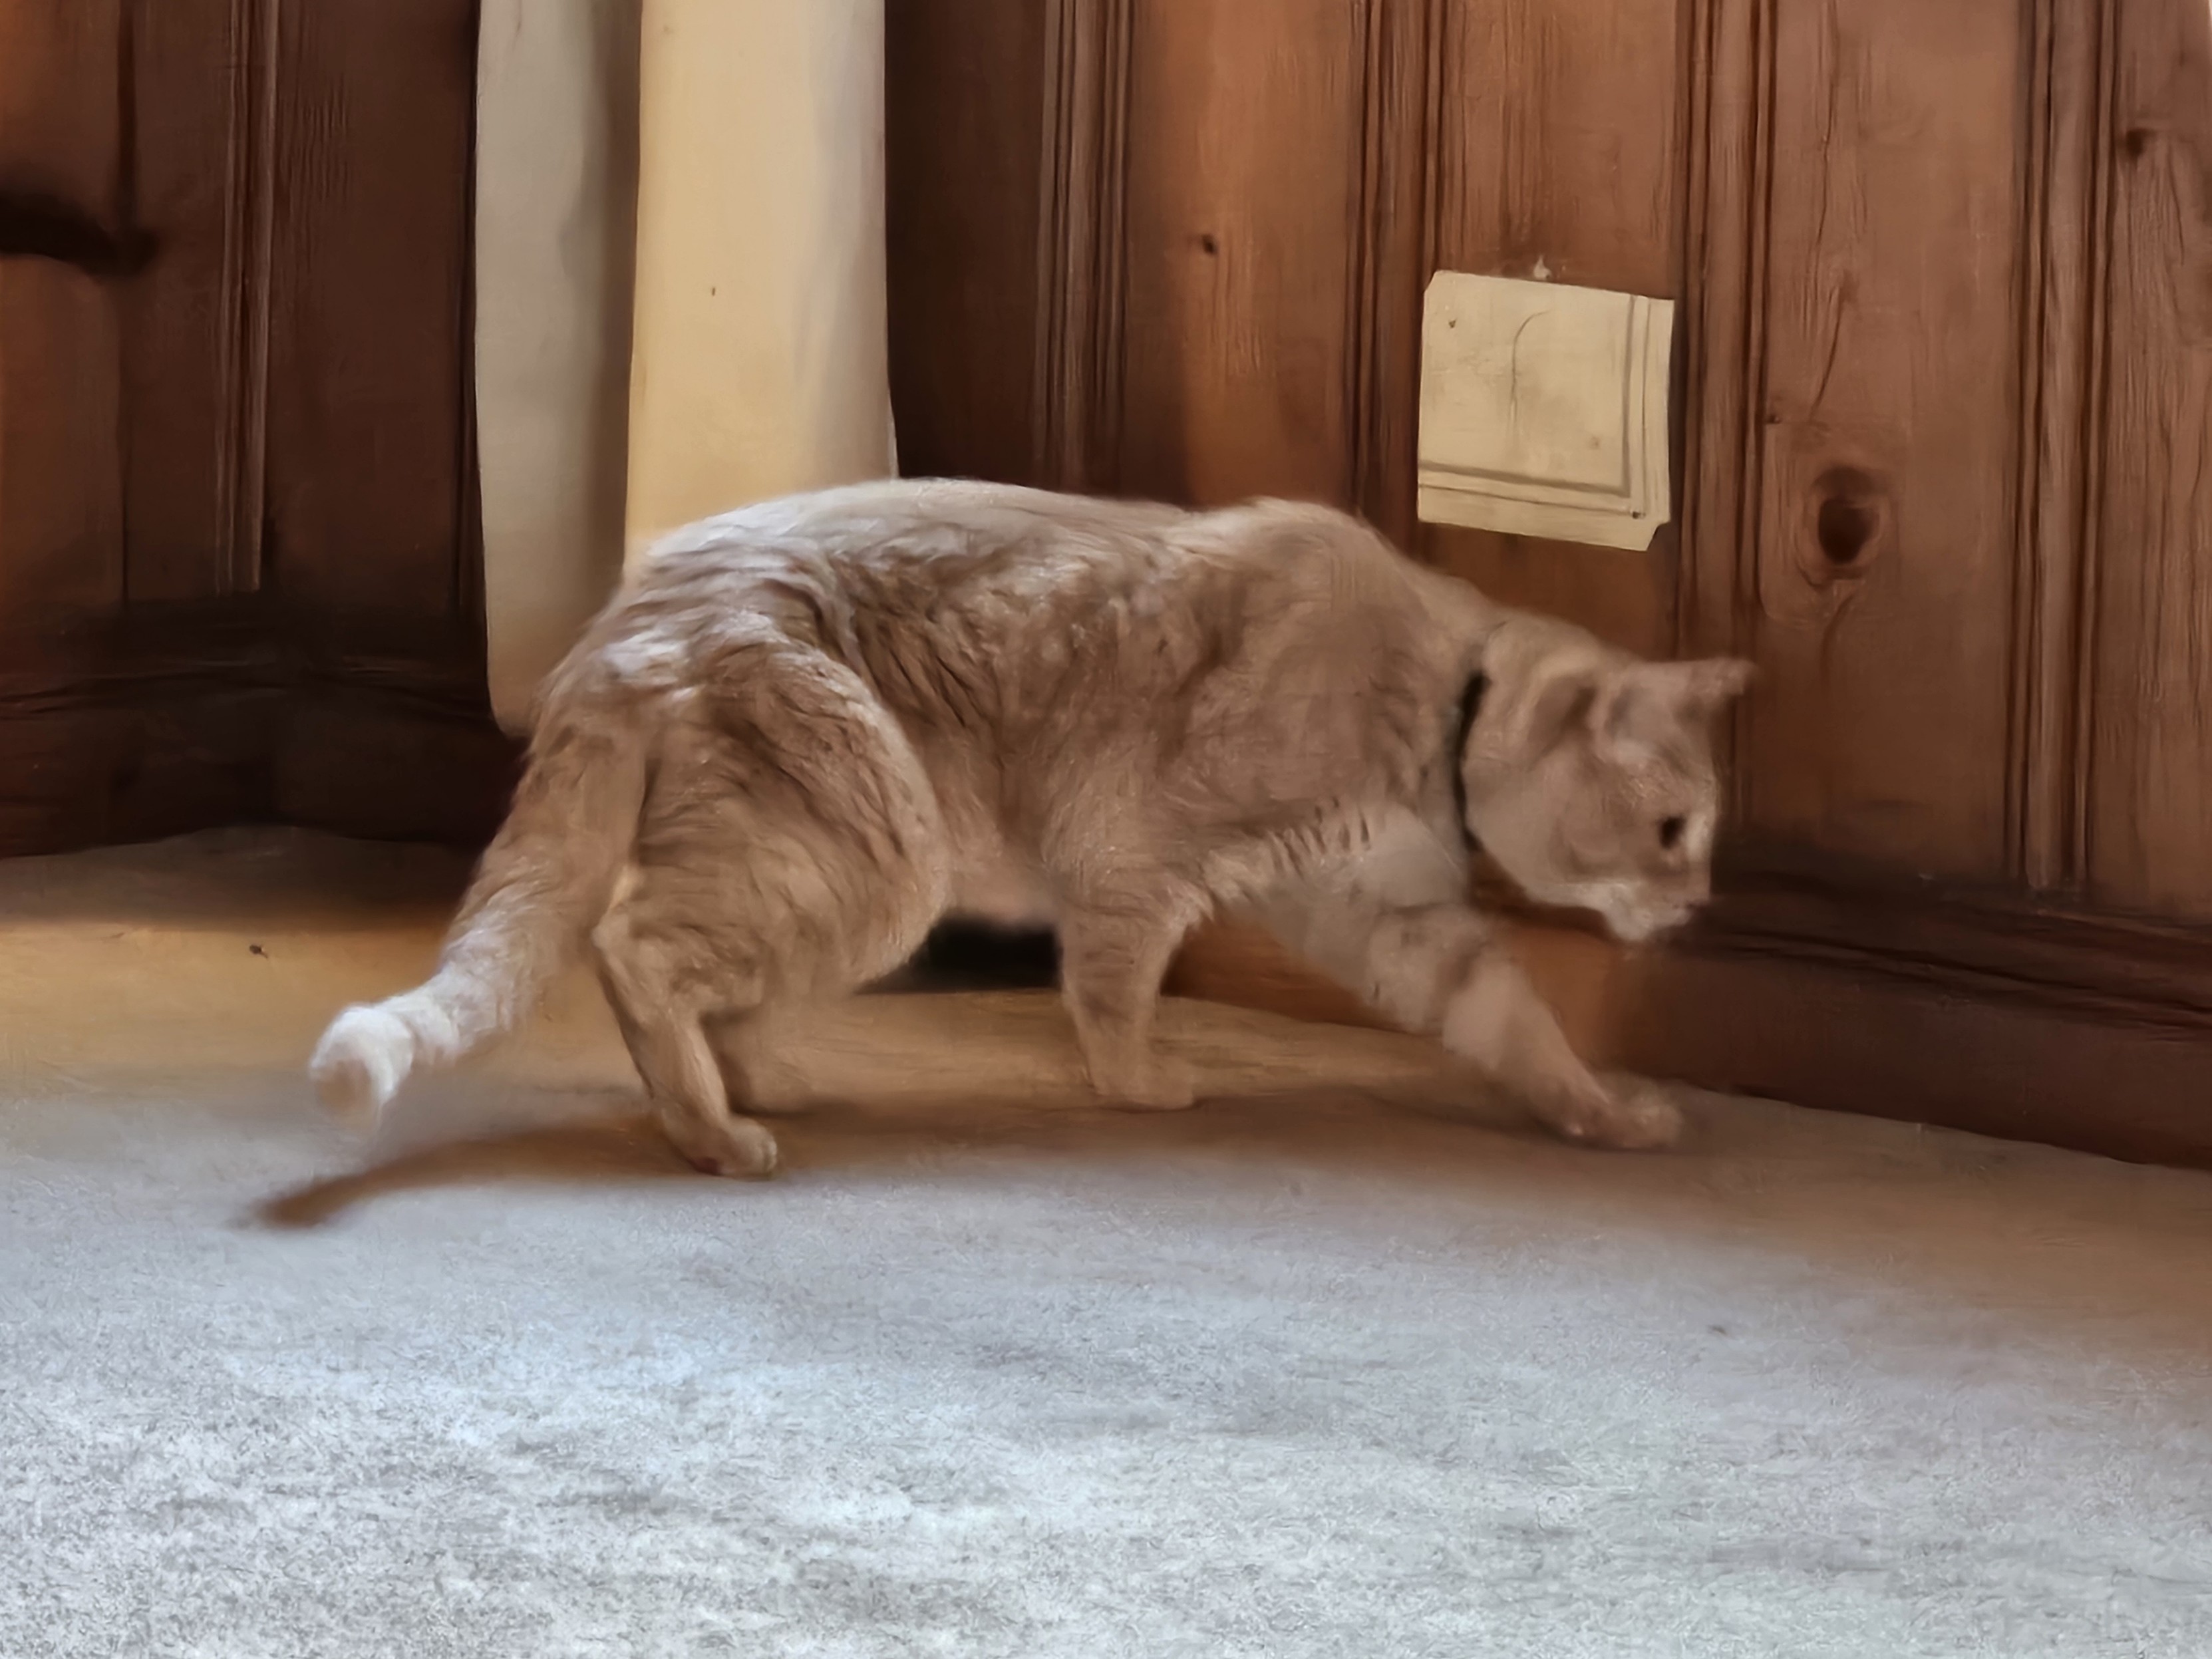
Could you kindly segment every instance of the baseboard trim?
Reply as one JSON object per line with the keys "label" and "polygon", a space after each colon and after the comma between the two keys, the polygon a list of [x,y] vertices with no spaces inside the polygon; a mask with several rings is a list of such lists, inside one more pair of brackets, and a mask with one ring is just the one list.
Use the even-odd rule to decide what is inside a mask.
{"label": "baseboard trim", "polygon": [[1899,974],[1840,958],[1686,948],[1626,963],[1607,1002],[1613,1048],[1626,1068],[1728,1091],[2075,1148],[2132,1161],[2212,1167],[2212,1028],[2169,1023],[2154,1011],[2057,1007],[2042,997],[1923,974]]}
{"label": "baseboard trim", "polygon": [[[1516,952],[1580,1051],[1594,1063],[1729,1091],[2066,1146],[2133,1161],[2212,1167],[2212,1026],[2197,997],[2212,949],[2189,930],[2023,906],[1993,908],[1930,897],[1909,912],[1871,908],[1844,919],[1798,892],[1786,909],[1744,895],[1723,902],[1711,922],[1669,947],[1627,951],[1583,932],[1511,920]],[[1170,991],[1305,1019],[1388,1027],[1389,1022],[1256,929],[1219,922],[1196,933],[1169,974]],[[1812,925],[1795,937],[1779,928],[1800,916]]]}
{"label": "baseboard trim", "polygon": [[406,690],[369,686],[225,684],[220,678],[148,687],[146,696],[40,710],[0,709],[0,857],[149,840],[236,823],[286,823],[374,839],[426,841],[474,848],[488,841],[503,816],[520,766],[520,747],[483,714],[443,706]]}

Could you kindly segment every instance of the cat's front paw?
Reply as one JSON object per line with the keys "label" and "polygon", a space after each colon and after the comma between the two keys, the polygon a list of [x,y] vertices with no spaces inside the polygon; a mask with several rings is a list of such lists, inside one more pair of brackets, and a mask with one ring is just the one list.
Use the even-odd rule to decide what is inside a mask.
{"label": "cat's front paw", "polygon": [[1130,1110],[1170,1111],[1186,1109],[1196,1103],[1197,1074],[1187,1062],[1170,1057],[1153,1057],[1143,1065],[1132,1066],[1110,1073],[1092,1073],[1093,1087],[1109,1106]]}
{"label": "cat's front paw", "polygon": [[1666,1150],[1679,1145],[1686,1123],[1680,1108],[1654,1084],[1638,1080],[1617,1085],[1614,1092],[1614,1109],[1606,1123],[1605,1138],[1600,1144],[1620,1150]]}
{"label": "cat's front paw", "polygon": [[1674,1146],[1680,1138],[1686,1122],[1679,1108],[1655,1085],[1641,1080],[1625,1080],[1603,1091],[1540,1103],[1537,1115],[1565,1139],[1593,1147],[1624,1151],[1656,1151]]}
{"label": "cat's front paw", "polygon": [[736,1179],[764,1179],[775,1174],[781,1159],[775,1135],[763,1126],[741,1115],[732,1115],[710,1121],[683,1108],[663,1108],[661,1125],[678,1153],[702,1173]]}

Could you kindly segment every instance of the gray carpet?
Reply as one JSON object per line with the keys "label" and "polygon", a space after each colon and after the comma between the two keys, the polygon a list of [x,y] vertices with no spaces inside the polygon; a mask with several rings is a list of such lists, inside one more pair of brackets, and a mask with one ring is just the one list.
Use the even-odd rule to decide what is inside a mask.
{"label": "gray carpet", "polygon": [[223,838],[0,871],[0,1656],[693,1655],[1225,1656],[2193,1655],[2212,1647],[2212,1178],[1754,1103],[1697,1098],[1695,1144],[1662,1159],[1596,1157],[1538,1141],[1492,1108],[1451,1121],[1467,1085],[1402,1040],[1178,1005],[1170,1033],[1224,1097],[1171,1118],[1113,1116],[1076,1103],[1065,1030],[1048,997],[868,998],[792,1040],[825,1103],[783,1129],[789,1172],[764,1187],[692,1177],[629,1117],[623,1061],[585,985],[493,1063],[420,1091],[375,1147],[357,1147],[314,1118],[293,1068],[336,1001],[400,983],[428,954],[448,871],[434,860],[281,837]]}

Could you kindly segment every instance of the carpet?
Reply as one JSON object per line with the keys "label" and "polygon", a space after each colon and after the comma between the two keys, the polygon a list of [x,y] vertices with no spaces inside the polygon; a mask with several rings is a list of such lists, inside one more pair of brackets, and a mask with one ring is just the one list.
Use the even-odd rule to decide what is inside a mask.
{"label": "carpet", "polygon": [[1064,1019],[1042,993],[872,995],[792,1032],[788,1054],[822,1099],[781,1127],[786,1173],[758,1186],[695,1177],[642,1125],[604,1008],[580,975],[531,1030],[483,1064],[417,1088],[369,1146],[315,1115],[297,1068],[337,1005],[404,984],[429,959],[456,872],[439,854],[240,832],[0,869],[0,1656],[2176,1656],[2212,1652],[2212,1177],[1760,1103],[1692,1096],[1691,1144],[1663,1158],[1595,1155],[1548,1143],[1412,1040],[1176,1002],[1165,1024],[1215,1097],[1187,1115],[1122,1116],[1083,1103]]}

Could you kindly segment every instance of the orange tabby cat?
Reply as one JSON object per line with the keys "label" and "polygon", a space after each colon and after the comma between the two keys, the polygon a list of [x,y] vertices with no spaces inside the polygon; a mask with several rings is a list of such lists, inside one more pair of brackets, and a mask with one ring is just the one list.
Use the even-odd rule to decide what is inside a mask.
{"label": "orange tabby cat", "polygon": [[563,963],[589,947],[642,1079],[675,1145],[700,1168],[737,1176],[772,1171],[776,1142],[757,1120],[765,1018],[781,1005],[847,992],[896,968],[948,912],[1057,927],[1066,998],[1092,1085],[1111,1102],[1165,1109],[1191,1103],[1192,1079],[1150,1040],[1163,970],[1189,927],[1218,905],[1245,908],[1384,1012],[1490,1071],[1561,1134],[1610,1147],[1668,1144],[1680,1118],[1654,1091],[1611,1089],[1589,1072],[1465,895],[1476,842],[1534,900],[1595,908],[1621,938],[1640,939],[1685,919],[1705,897],[1717,802],[1711,719],[1748,680],[1739,662],[1645,663],[1409,562],[1365,526],[1327,508],[1267,501],[1208,514],[968,483],[872,484],[764,504],[706,521],[669,538],[598,619],[543,690],[526,775],[426,985],[337,1018],[311,1063],[332,1107],[373,1116],[418,1063],[447,1063],[514,1024]]}

